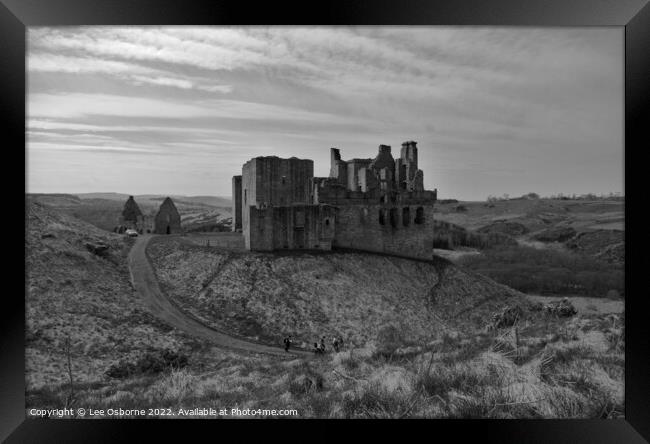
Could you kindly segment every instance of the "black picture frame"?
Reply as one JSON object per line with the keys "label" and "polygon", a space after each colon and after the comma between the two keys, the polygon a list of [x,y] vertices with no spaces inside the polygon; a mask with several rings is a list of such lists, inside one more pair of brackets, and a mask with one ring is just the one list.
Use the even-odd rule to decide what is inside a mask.
{"label": "black picture frame", "polygon": [[[5,168],[18,175],[25,170],[25,158],[19,147],[25,145],[25,85],[26,27],[73,25],[153,25],[176,24],[245,25],[268,24],[291,25],[450,25],[513,26],[625,26],[625,168],[626,302],[625,420],[453,420],[409,421],[405,424],[371,422],[374,428],[384,432],[389,427],[403,439],[403,432],[414,428],[433,440],[447,433],[456,441],[473,437],[490,442],[634,443],[650,441],[650,339],[646,293],[640,283],[640,271],[648,262],[642,253],[646,251],[641,220],[643,200],[639,195],[648,187],[634,186],[633,181],[644,167],[641,156],[649,145],[643,134],[650,121],[650,7],[647,0],[457,0],[453,1],[407,0],[398,1],[378,0],[323,2],[266,2],[258,4],[232,1],[205,0],[186,2],[167,0],[0,0],[0,119],[5,147]],[[26,280],[20,282],[18,254],[4,250],[12,285],[3,292],[0,344],[0,438],[9,442],[94,442],[130,440],[137,429],[170,437],[176,435],[186,437],[186,429],[204,429],[212,441],[223,433],[224,427],[236,429],[239,438],[263,425],[256,421],[248,428],[248,421],[227,421],[226,425],[201,420],[187,421],[106,420],[102,421],[24,419],[24,299]],[[340,429],[310,422],[299,432],[295,432],[295,421],[288,426],[284,419],[269,424],[288,439],[332,436],[338,440]],[[26,201],[16,191],[17,178],[12,177],[4,189],[10,200],[4,204],[17,208]],[[18,253],[22,239],[6,230],[7,239],[16,242],[12,246]],[[352,421],[366,426],[369,421]]]}

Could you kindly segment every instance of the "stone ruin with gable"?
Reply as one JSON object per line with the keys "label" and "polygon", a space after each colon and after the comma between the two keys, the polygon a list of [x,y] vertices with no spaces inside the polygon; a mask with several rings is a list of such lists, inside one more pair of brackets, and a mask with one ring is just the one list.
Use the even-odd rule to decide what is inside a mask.
{"label": "stone ruin with gable", "polygon": [[414,140],[402,143],[400,158],[393,158],[390,146],[381,145],[375,158],[343,160],[338,149],[331,148],[330,177],[314,177],[312,160],[293,157],[286,159],[273,156],[253,158],[243,165],[242,174],[232,177],[233,199],[233,231],[242,231],[246,249],[257,251],[307,249],[330,250],[334,248],[368,251],[421,259],[431,259],[433,254],[434,208],[438,190],[424,190],[423,173],[418,167],[418,150]]}

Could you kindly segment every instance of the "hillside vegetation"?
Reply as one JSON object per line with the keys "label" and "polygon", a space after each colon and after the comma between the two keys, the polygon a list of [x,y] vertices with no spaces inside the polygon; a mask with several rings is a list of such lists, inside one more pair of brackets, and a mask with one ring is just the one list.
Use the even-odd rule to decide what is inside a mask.
{"label": "hillside vegetation", "polygon": [[[168,294],[179,303],[199,303],[194,289],[231,295],[233,313],[267,313],[273,319],[256,318],[263,329],[283,328],[281,321],[289,318],[306,331],[328,334],[349,329],[351,336],[343,351],[305,360],[226,351],[182,334],[150,316],[131,287],[125,259],[131,240],[108,232],[36,202],[29,202],[26,213],[27,298],[26,303],[26,408],[150,408],[191,409],[204,406],[228,409],[296,409],[298,418],[343,418],[476,417],[501,418],[622,418],[624,399],[624,315],[584,315],[564,319],[519,302],[518,293],[442,261],[432,264],[361,254],[249,255],[233,252],[226,258],[213,248],[163,242],[150,248],[162,280],[169,279]],[[212,283],[220,266],[236,282],[223,288]],[[518,313],[512,322],[494,328],[493,315],[500,320],[506,308]],[[280,274],[277,294],[263,284],[272,271]],[[229,328],[245,334],[246,318],[231,317]],[[295,316],[314,307],[314,319],[300,319]],[[197,308],[194,313],[216,324],[222,318],[205,315]],[[242,305],[239,289],[249,292],[251,302]],[[333,297],[332,285],[351,300]],[[264,295],[270,299],[267,311],[261,306]],[[385,314],[373,308],[376,304],[389,311]],[[353,301],[358,295],[366,305]],[[413,327],[403,320],[411,316]],[[357,325],[372,332],[358,331]],[[175,274],[180,282],[170,282]]]}
{"label": "hillside vegetation", "polygon": [[337,253],[303,253],[275,254],[226,252],[216,248],[204,248],[176,239],[157,238],[148,250],[159,280],[169,297],[187,312],[208,325],[257,340],[279,344],[284,335],[291,334],[297,341],[309,346],[324,336],[342,336],[346,342],[360,346],[375,338],[380,328],[392,324],[415,342],[422,342],[439,336],[445,328],[473,328],[485,320],[481,314],[493,310],[509,301],[520,299],[517,292],[476,275],[465,272],[442,259],[436,264],[373,254]]}
{"label": "hillside vegetation", "polygon": [[69,380],[71,372],[77,395],[89,387],[107,389],[116,386],[106,372],[120,363],[139,363],[141,371],[148,372],[155,367],[142,361],[143,357],[165,364],[163,357],[173,354],[187,357],[194,366],[206,361],[204,345],[160,322],[145,309],[131,285],[126,259],[133,239],[108,232],[37,202],[29,201],[26,210],[26,264],[27,272],[25,353],[27,396],[28,405],[48,402],[61,408],[70,391]]}
{"label": "hillside vegetation", "polygon": [[459,265],[483,274],[499,282],[526,293],[540,294],[579,295],[597,297],[617,297],[625,295],[624,269],[622,265],[609,263],[589,255],[554,249],[542,249],[521,245],[519,246],[499,246],[486,249],[479,255],[466,256],[458,261]]}
{"label": "hillside vegetation", "polygon": [[[437,223],[440,227],[437,234],[438,242],[437,248],[458,249],[473,247],[472,255],[466,251],[445,255],[464,267],[485,275],[501,283],[527,293],[619,298],[625,294],[624,281],[625,242],[624,237],[624,201],[620,199],[554,199],[520,198],[505,200],[491,200],[487,202],[463,202],[463,212],[456,211],[457,204],[439,204],[436,210]],[[482,237],[491,236],[493,241],[483,241]]]}
{"label": "hillside vegetation", "polygon": [[[35,194],[30,197],[33,201],[41,203],[91,224],[106,231],[113,231],[117,225],[125,203],[129,196],[117,193],[87,193],[78,195],[60,194]],[[208,196],[174,196],[173,201],[181,216],[181,224],[186,231],[222,231],[230,229],[231,217],[230,201],[224,198]],[[150,218],[154,217],[165,196],[144,195],[142,196],[135,196],[135,200],[144,215]]]}
{"label": "hillside vegetation", "polygon": [[[74,357],[73,367],[79,380],[92,380],[100,377],[112,360],[147,349],[166,346],[174,348],[180,345],[174,337],[167,334],[165,327],[158,324],[139,304],[129,282],[129,275],[124,258],[130,247],[129,239],[109,233],[71,217],[55,212],[33,201],[28,207],[27,220],[26,254],[28,275],[26,310],[26,358],[28,387],[64,382],[66,361],[65,344],[69,339]],[[109,247],[105,255],[99,256],[88,250],[86,244],[103,244]]]}

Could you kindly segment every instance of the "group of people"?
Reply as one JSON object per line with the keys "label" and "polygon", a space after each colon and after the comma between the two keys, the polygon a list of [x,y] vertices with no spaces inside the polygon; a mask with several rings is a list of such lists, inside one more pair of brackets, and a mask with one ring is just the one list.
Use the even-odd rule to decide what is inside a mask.
{"label": "group of people", "polygon": [[[325,354],[326,350],[325,341],[325,336],[323,336],[319,342],[314,342],[313,352],[316,354]],[[343,347],[343,339],[340,337],[333,337],[332,340],[332,347],[336,353]],[[285,352],[288,352],[293,341],[290,335],[284,338],[284,346]]]}
{"label": "group of people", "polygon": [[[325,354],[326,350],[325,341],[324,335],[321,339],[320,343],[315,342],[314,345],[313,352],[316,354]],[[332,337],[332,347],[336,353],[343,347],[343,339],[339,337]]]}

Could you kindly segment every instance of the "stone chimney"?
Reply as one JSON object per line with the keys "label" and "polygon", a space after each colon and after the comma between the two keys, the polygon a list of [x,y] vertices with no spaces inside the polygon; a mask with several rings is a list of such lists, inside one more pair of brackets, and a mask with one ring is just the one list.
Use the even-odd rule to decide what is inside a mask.
{"label": "stone chimney", "polygon": [[406,164],[411,163],[413,168],[417,169],[418,160],[417,147],[417,142],[413,141],[407,141],[402,143],[401,154],[400,152],[400,157],[404,162]]}
{"label": "stone chimney", "polygon": [[378,149],[379,154],[385,153],[390,154],[391,152],[391,146],[385,145],[381,144],[383,145],[379,145],[379,151]]}

